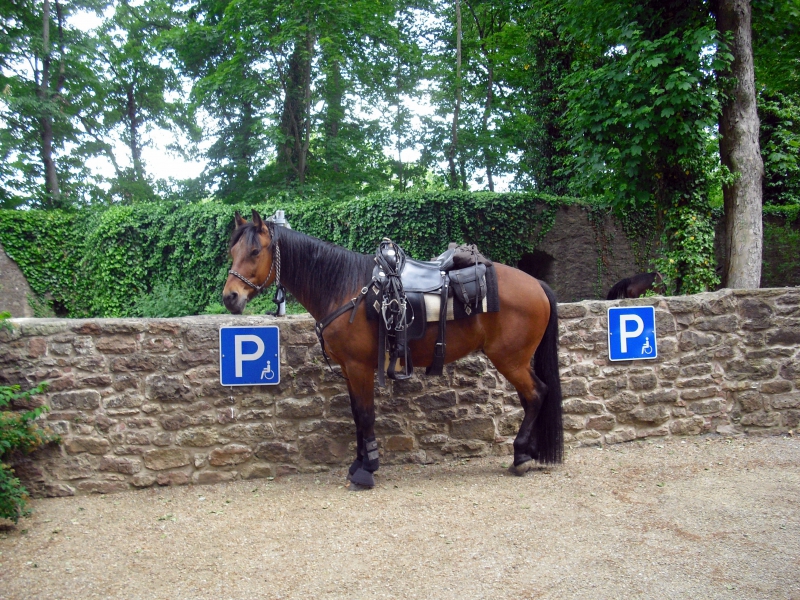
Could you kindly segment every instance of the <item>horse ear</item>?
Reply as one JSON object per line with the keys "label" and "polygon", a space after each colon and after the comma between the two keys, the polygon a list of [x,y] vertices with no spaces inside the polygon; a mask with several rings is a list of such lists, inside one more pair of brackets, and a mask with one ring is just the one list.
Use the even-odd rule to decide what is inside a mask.
{"label": "horse ear", "polygon": [[238,210],[236,211],[235,212],[235,224],[237,229],[245,224],[246,222],[241,216]]}
{"label": "horse ear", "polygon": [[256,228],[256,229],[260,231],[263,227],[263,222],[260,215],[259,214],[254,208],[252,211],[252,216],[253,222]]}

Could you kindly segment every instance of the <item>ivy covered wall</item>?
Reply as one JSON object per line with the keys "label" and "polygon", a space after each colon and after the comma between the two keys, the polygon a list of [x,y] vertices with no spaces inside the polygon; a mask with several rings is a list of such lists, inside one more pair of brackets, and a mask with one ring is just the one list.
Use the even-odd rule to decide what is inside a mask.
{"label": "ivy covered wall", "polygon": [[[613,216],[606,207],[573,199],[526,193],[475,193],[455,191],[412,194],[374,194],[361,199],[336,202],[323,199],[288,202],[274,198],[256,206],[233,206],[209,202],[185,205],[158,203],[74,211],[0,211],[0,244],[21,269],[35,294],[48,300],[57,315],[73,317],[109,317],[132,316],[135,299],[161,285],[182,296],[192,312],[199,313],[218,300],[229,266],[227,248],[235,209],[247,215],[253,207],[266,217],[283,208],[293,228],[357,251],[372,253],[383,236],[391,237],[416,258],[427,259],[440,253],[450,241],[475,243],[492,259],[519,267],[550,282],[563,302],[602,297],[615,281],[652,268],[652,260],[658,249],[655,224],[642,215]],[[770,285],[798,285],[796,270],[791,268],[800,252],[796,217],[777,216],[779,224],[765,230],[765,243],[781,249],[765,268]]]}

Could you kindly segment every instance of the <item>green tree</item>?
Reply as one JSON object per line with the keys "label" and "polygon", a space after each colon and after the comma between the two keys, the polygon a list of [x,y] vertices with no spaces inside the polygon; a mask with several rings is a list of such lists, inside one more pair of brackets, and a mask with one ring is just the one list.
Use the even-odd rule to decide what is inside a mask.
{"label": "green tree", "polygon": [[82,34],[69,26],[68,19],[70,12],[80,8],[81,4],[64,5],[58,1],[45,0],[41,3],[25,0],[3,3],[4,22],[1,30],[2,68],[0,72],[0,154],[3,163],[0,199],[5,207],[24,205],[46,208],[68,207],[74,199],[69,181],[74,169],[80,171],[79,165],[65,158],[65,146],[77,141],[78,132],[74,125],[74,96],[84,87],[82,62],[84,58]]}

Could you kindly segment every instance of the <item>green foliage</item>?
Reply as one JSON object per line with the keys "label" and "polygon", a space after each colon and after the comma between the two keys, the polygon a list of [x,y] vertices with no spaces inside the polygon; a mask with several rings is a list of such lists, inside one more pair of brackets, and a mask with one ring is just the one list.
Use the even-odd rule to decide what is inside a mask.
{"label": "green foliage", "polygon": [[149,318],[168,318],[185,316],[197,314],[197,307],[189,300],[185,289],[163,282],[159,282],[153,288],[151,292],[142,295],[137,298],[129,312],[129,316]]}
{"label": "green foliage", "polygon": [[36,421],[48,408],[44,406],[21,412],[10,410],[12,402],[30,402],[32,396],[46,392],[47,385],[43,383],[23,393],[18,385],[0,386],[0,518],[9,519],[16,523],[20,517],[29,514],[26,504],[28,498],[27,491],[13,474],[13,469],[6,463],[13,452],[29,453],[48,442],[60,441],[57,436],[39,426]]}
{"label": "green foliage", "polygon": [[692,294],[715,289],[719,282],[719,278],[716,274],[714,255],[714,222],[711,211],[708,205],[703,211],[702,199],[697,199],[697,204],[680,206],[669,209],[665,218],[667,225],[662,236],[662,246],[666,249],[660,258],[655,261],[658,270],[662,275],[669,294]]}
{"label": "green foliage", "polygon": [[800,205],[800,95],[771,94],[764,92],[759,97],[758,109],[760,122],[760,146],[765,168],[763,204],[784,205]]}
{"label": "green foliage", "polygon": [[[790,216],[782,223],[764,221],[764,248],[768,250],[768,259],[766,250],[762,269],[761,286],[766,287],[773,287],[785,285],[800,285],[800,230],[797,226],[797,210],[794,210],[794,216]],[[795,208],[800,209],[797,204]]]}
{"label": "green foliage", "polygon": [[[251,206],[207,202],[189,205],[143,204],[86,210],[76,214],[53,211],[0,211],[0,242],[22,270],[35,292],[41,296],[50,293],[57,315],[74,317],[113,317],[175,312],[197,314],[219,302],[230,262],[226,249],[233,227],[234,210],[248,214]],[[282,207],[293,228],[357,251],[372,253],[383,236],[390,236],[403,245],[414,257],[429,258],[438,255],[450,241],[478,242],[484,253],[496,260],[513,264],[526,252],[531,251],[553,225],[557,207],[577,201],[543,195],[515,193],[498,194],[460,192],[384,193],[341,202],[319,199],[288,202],[280,197],[255,206],[265,217]]]}

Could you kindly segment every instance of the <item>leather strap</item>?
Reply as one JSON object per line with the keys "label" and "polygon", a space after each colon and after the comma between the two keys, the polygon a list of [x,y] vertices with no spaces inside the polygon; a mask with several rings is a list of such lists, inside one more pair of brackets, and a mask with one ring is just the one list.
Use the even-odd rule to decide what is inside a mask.
{"label": "leather strap", "polygon": [[426,375],[431,376],[438,376],[443,373],[443,369],[445,357],[446,345],[445,341],[446,333],[447,304],[449,292],[449,278],[446,274],[443,278],[441,294],[441,304],[440,309],[438,338],[434,350],[434,355],[432,363],[426,370]]}

